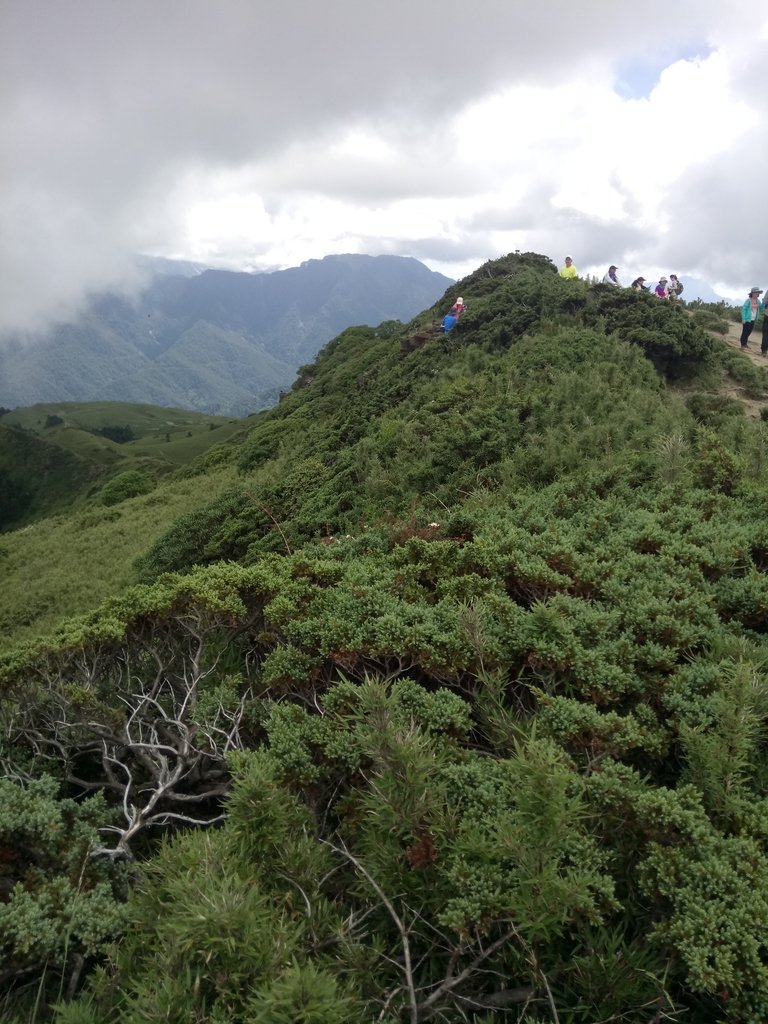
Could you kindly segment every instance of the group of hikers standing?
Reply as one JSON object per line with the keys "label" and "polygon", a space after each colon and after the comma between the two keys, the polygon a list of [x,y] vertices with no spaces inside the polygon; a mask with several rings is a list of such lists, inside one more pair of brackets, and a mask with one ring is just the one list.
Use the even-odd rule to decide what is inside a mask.
{"label": "group of hikers standing", "polygon": [[[763,316],[762,329],[761,354],[768,357],[768,318],[764,302],[760,297],[764,290],[756,286],[751,289],[741,309],[742,332],[740,338],[741,349],[747,349],[749,338],[759,317]],[[683,291],[683,286],[676,274],[670,273],[669,278],[661,277],[653,292],[657,297],[674,302],[678,301]],[[446,334],[455,326],[466,307],[463,297],[459,296],[454,304],[442,320],[441,329]],[[560,277],[567,280],[579,278],[578,271],[573,262],[572,256],[567,255],[563,267],[559,270]],[[617,287],[622,287],[617,275],[618,267],[612,264],[602,279],[602,283]],[[634,290],[650,292],[643,276],[638,276],[629,287]]]}
{"label": "group of hikers standing", "polygon": [[[674,302],[678,301],[683,291],[683,286],[676,274],[670,273],[669,278],[661,277],[652,292],[657,297]],[[566,256],[564,265],[559,272],[561,277],[566,280],[578,278],[578,272],[571,256]],[[617,275],[618,267],[612,264],[602,279],[602,283],[617,287],[623,287]],[[645,284],[646,280],[642,275],[633,280],[629,287],[633,290],[651,292],[650,286]]]}
{"label": "group of hikers standing", "polygon": [[[756,286],[751,289],[741,308],[742,331],[740,338],[741,349],[747,349],[749,338],[758,319],[763,316],[762,330],[761,353],[764,357],[768,357],[768,316],[765,309],[765,303],[760,297],[764,290]],[[678,301],[683,291],[683,286],[676,274],[670,273],[669,278],[661,277],[653,290],[645,283],[646,279],[642,276],[637,277],[629,287],[634,290],[651,292],[659,298],[675,302]],[[565,257],[564,266],[559,269],[560,277],[567,280],[579,278],[578,272],[570,255]],[[602,283],[613,286],[622,287],[617,275],[618,267],[612,264],[602,279]]]}

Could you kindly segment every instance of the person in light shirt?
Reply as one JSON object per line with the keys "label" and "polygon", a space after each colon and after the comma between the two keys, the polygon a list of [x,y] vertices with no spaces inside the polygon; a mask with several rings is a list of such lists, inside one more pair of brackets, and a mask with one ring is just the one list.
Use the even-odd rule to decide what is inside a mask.
{"label": "person in light shirt", "polygon": [[621,287],[621,284],[617,276],[618,267],[611,265],[602,280],[602,283],[608,284],[614,286]]}
{"label": "person in light shirt", "polygon": [[574,279],[578,278],[578,273],[577,269],[573,263],[572,257],[569,255],[565,257],[565,263],[559,272],[562,279]]}
{"label": "person in light shirt", "polygon": [[683,285],[675,274],[670,273],[668,285],[668,294],[670,301],[678,302],[684,289]]}

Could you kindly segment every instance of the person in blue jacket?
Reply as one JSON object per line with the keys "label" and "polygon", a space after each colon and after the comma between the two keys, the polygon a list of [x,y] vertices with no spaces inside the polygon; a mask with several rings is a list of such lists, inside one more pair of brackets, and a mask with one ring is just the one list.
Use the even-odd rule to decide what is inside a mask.
{"label": "person in blue jacket", "polygon": [[751,289],[748,297],[743,304],[741,312],[742,328],[740,339],[740,344],[742,349],[748,348],[748,341],[757,320],[764,311],[765,307],[763,301],[759,298],[763,290],[756,286]]}

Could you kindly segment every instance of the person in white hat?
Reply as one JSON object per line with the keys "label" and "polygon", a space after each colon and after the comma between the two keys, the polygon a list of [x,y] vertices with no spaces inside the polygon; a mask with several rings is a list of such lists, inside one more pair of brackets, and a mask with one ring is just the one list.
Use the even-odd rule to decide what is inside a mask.
{"label": "person in white hat", "polygon": [[754,286],[750,291],[748,296],[742,306],[741,316],[742,324],[742,330],[740,339],[740,343],[742,350],[748,348],[748,341],[757,320],[764,311],[764,302],[759,298],[764,289]]}
{"label": "person in white hat", "polygon": [[560,269],[559,274],[562,279],[574,279],[578,278],[578,271],[574,264],[571,255],[566,255],[564,266]]}
{"label": "person in white hat", "polygon": [[463,297],[459,296],[454,304],[451,309],[450,313],[458,318],[466,307]]}
{"label": "person in white hat", "polygon": [[661,299],[668,299],[669,295],[667,284],[667,277],[661,277],[654,290],[654,294]]}

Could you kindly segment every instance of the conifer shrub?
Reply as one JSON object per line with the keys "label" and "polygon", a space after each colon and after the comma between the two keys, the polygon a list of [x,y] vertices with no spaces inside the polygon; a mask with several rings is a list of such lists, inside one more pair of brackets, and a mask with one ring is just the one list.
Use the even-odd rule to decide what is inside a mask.
{"label": "conifer shrub", "polygon": [[728,320],[723,317],[722,313],[704,309],[696,309],[691,312],[691,320],[704,329],[725,336],[728,332]]}
{"label": "conifer shrub", "polygon": [[744,405],[737,400],[724,395],[697,392],[686,398],[686,406],[695,418],[701,423],[707,425],[714,425],[724,417],[731,416],[744,416]]}
{"label": "conifer shrub", "polygon": [[127,470],[111,478],[100,491],[99,496],[102,504],[109,507],[116,505],[124,501],[150,492],[155,486],[154,480],[141,470]]}

